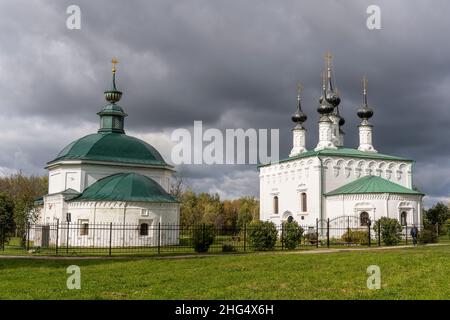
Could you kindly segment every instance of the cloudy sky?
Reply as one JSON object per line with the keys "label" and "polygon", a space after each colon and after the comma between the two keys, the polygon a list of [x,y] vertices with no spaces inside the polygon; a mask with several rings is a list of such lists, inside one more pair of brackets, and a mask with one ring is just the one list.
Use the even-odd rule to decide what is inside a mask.
{"label": "cloudy sky", "polygon": [[[450,29],[450,4],[447,0],[423,1],[398,0],[394,1],[327,1],[202,0],[120,1],[46,1],[2,0],[0,4],[0,171],[6,173],[20,169],[28,174],[45,174],[45,164],[73,139],[97,131],[98,119],[96,114],[104,104],[103,91],[110,86],[110,57],[119,57],[118,86],[124,93],[121,104],[129,115],[126,124],[127,133],[141,138],[154,145],[168,161],[173,143],[169,137],[175,128],[191,128],[194,120],[202,120],[205,127],[220,128],[280,128],[280,157],[286,157],[291,147],[290,115],[295,109],[297,81],[304,85],[303,108],[307,116],[307,146],[312,149],[317,142],[317,103],[320,92],[320,78],[325,52],[332,51],[335,79],[342,96],[341,111],[345,118],[346,146],[356,147],[358,142],[356,109],[361,104],[361,76],[369,77],[369,103],[374,106],[374,143],[379,152],[416,159],[414,183],[427,195],[426,204],[450,198],[450,44],[447,40]],[[227,199],[245,194],[258,196],[258,178],[255,165],[192,165],[178,168],[188,185],[198,191],[218,192]],[[381,30],[368,30],[366,9],[372,3],[381,7]],[[66,8],[73,3],[81,8],[81,30],[68,30]]]}

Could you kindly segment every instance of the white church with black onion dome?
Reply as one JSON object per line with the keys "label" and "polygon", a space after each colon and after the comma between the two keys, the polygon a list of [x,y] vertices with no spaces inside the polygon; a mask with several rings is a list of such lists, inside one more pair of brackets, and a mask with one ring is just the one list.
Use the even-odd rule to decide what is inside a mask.
{"label": "white church with black onion dome", "polygon": [[[127,115],[118,103],[123,95],[116,87],[116,62],[113,58],[112,79],[112,88],[104,93],[107,104],[98,114],[100,118],[100,127],[97,133],[90,134],[74,141],[67,146],[52,160],[47,163],[49,178],[49,187],[48,194],[42,197],[42,203],[38,222],[44,226],[58,222],[76,224],[81,231],[72,236],[80,238],[71,240],[79,243],[101,245],[101,241],[108,241],[98,233],[89,232],[89,225],[112,224],[135,226],[136,230],[129,230],[119,239],[114,239],[114,245],[149,245],[156,241],[154,226],[160,224],[179,224],[180,203],[170,193],[171,178],[175,171],[173,167],[165,162],[160,153],[151,145],[141,140],[125,134],[124,121]],[[178,242],[177,232],[171,232],[166,235],[161,234],[161,244],[173,244]],[[37,234],[35,241],[39,242],[40,238],[49,238],[48,234]],[[58,240],[64,245],[64,235]],[[52,241],[56,239],[46,239]]]}
{"label": "white church with black onion dome", "polygon": [[417,225],[420,229],[422,225],[422,199],[424,195],[413,187],[413,160],[379,153],[372,144],[373,126],[369,121],[374,113],[367,100],[367,79],[364,77],[363,96],[363,105],[357,109],[357,115],[361,120],[359,126],[359,146],[355,148],[344,147],[344,118],[338,113],[341,100],[337,91],[333,85],[331,54],[326,56],[326,69],[322,77],[322,95],[319,100],[318,142],[313,150],[306,150],[306,130],[302,124],[308,119],[301,106],[300,87],[298,91],[297,109],[291,119],[295,124],[293,130],[293,146],[288,158],[259,166],[260,188],[260,219],[273,222],[278,225],[285,221],[297,221],[300,225],[313,226],[319,221],[322,226],[327,219],[336,220],[340,217],[356,217],[359,225],[363,226],[382,217],[396,218],[404,226]]}

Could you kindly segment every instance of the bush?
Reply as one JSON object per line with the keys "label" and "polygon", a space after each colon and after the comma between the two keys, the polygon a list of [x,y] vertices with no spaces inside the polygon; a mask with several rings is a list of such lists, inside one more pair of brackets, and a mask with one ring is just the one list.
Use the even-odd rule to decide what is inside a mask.
{"label": "bush", "polygon": [[341,240],[347,243],[362,245],[367,245],[368,243],[368,231],[352,230],[350,229],[344,233],[341,238]]}
{"label": "bush", "polygon": [[423,229],[419,232],[418,237],[418,242],[421,244],[433,243],[437,243],[438,241],[438,236],[434,230],[430,229]]}
{"label": "bush", "polygon": [[233,245],[229,244],[223,244],[222,248],[222,252],[235,252],[237,251],[235,247]]}
{"label": "bush", "polygon": [[382,217],[375,223],[374,229],[377,235],[380,227],[381,229],[381,239],[385,245],[397,245],[401,240],[402,227],[397,219],[392,218]]}
{"label": "bush", "polygon": [[252,246],[254,250],[261,251],[266,250],[270,250],[274,248],[277,240],[277,230],[275,224],[271,222],[267,221],[254,221],[249,225],[248,232],[249,241]]}
{"label": "bush", "polygon": [[215,237],[215,230],[214,225],[211,224],[207,225],[203,225],[194,227],[193,234],[193,240],[192,238],[194,250],[197,252],[207,252],[210,246],[214,241]]}
{"label": "bush", "polygon": [[287,249],[295,249],[298,245],[301,239],[302,235],[304,231],[302,227],[299,226],[297,222],[293,221],[291,222],[284,222],[282,226],[283,226],[282,240],[284,245]]}

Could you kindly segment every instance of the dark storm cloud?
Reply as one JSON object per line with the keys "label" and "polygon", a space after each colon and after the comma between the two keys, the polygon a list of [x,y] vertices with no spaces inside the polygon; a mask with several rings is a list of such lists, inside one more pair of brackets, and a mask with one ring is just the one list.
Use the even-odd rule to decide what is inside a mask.
{"label": "dark storm cloud", "polygon": [[[128,113],[127,130],[144,135],[165,132],[169,135],[172,128],[192,126],[194,120],[203,120],[207,126],[222,128],[280,128],[280,157],[287,155],[291,146],[290,115],[295,110],[296,84],[299,80],[304,86],[303,107],[308,116],[307,148],[313,148],[317,140],[317,101],[320,94],[320,73],[323,68],[323,55],[329,50],[333,53],[335,81],[342,95],[342,112],[346,119],[346,145],[355,147],[358,142],[356,109],[361,102],[361,76],[369,76],[369,103],[374,106],[374,143],[379,152],[417,159],[415,183],[433,199],[448,197],[450,192],[449,104],[450,98],[450,44],[441,37],[450,30],[450,23],[446,15],[450,8],[447,0],[434,1],[432,6],[422,1],[267,1],[260,0],[242,1],[75,1],[46,1],[36,2],[5,0],[0,5],[0,44],[0,99],[3,121],[9,120],[9,127],[3,129],[0,145],[4,151],[0,159],[0,167],[7,169],[20,168],[34,172],[74,138],[93,131],[98,122],[96,114],[104,103],[101,92],[110,84],[110,57],[119,56],[118,85],[125,92],[121,103]],[[197,167],[181,168],[198,190],[222,191],[225,196],[238,194],[225,189],[225,179],[238,179],[236,171],[248,179],[243,193],[258,195],[257,172],[248,167],[217,166],[213,168]],[[82,13],[82,30],[74,31],[65,28],[66,7],[71,4],[80,5]],[[382,30],[371,31],[366,28],[366,9],[371,3],[381,6]],[[169,148],[162,148],[167,159],[170,154]]]}

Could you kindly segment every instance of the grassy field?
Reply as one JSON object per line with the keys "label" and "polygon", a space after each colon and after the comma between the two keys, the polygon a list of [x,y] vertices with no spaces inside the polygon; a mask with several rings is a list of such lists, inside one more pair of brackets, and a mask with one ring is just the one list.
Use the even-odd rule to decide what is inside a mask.
{"label": "grassy field", "polygon": [[[314,254],[288,254],[278,253],[214,256],[176,259],[90,260],[40,260],[0,259],[0,299],[7,299],[450,299],[450,245],[435,247],[424,247],[376,251],[330,253]],[[369,290],[366,286],[366,267],[374,264],[381,267],[382,290]],[[72,264],[81,266],[81,290],[67,290],[66,285],[66,267]]]}

